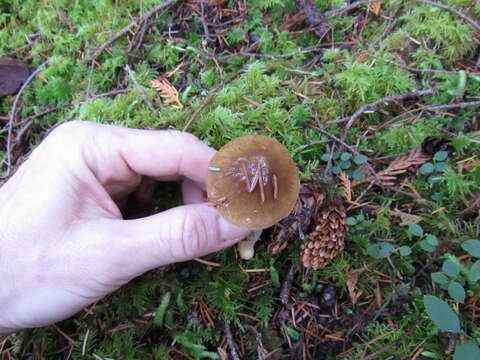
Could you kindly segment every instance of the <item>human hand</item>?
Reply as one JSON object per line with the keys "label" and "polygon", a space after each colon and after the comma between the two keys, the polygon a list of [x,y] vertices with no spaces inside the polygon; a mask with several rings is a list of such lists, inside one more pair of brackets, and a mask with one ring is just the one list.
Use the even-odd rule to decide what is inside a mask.
{"label": "human hand", "polygon": [[[230,224],[219,216],[215,208],[204,202],[203,190],[208,164],[215,151],[190,134],[174,131],[154,131],[127,129],[92,123],[75,121],[59,126],[34,150],[29,158],[0,190],[0,334],[25,328],[42,326],[64,319],[108,294],[138,275],[159,266],[187,260],[220,250],[233,244],[247,235],[247,231]],[[185,205],[141,219],[123,220],[119,208],[129,194],[139,187],[146,177],[161,181],[182,180],[182,189]]]}

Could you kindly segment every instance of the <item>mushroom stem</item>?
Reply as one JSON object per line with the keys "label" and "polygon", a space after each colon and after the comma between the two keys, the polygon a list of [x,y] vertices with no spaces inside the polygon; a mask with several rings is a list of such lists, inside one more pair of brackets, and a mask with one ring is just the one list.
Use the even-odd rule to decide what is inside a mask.
{"label": "mushroom stem", "polygon": [[258,229],[260,230],[254,230],[248,235],[246,239],[242,240],[238,243],[238,248],[240,257],[245,260],[247,260],[251,259],[254,255],[254,247],[255,243],[259,240],[263,229]]}

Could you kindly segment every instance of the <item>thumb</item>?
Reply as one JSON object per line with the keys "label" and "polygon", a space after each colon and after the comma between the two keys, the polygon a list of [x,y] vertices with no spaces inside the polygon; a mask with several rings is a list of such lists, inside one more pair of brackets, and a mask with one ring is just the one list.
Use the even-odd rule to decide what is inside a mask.
{"label": "thumb", "polygon": [[124,248],[114,253],[130,256],[135,253],[135,267],[128,270],[136,273],[130,276],[135,276],[156,267],[176,262],[190,260],[195,257],[199,257],[222,249],[232,245],[247,236],[249,231],[234,225],[222,218],[214,207],[205,203],[177,207],[148,217],[132,220],[113,220],[112,230],[118,241],[114,241],[115,245]]}

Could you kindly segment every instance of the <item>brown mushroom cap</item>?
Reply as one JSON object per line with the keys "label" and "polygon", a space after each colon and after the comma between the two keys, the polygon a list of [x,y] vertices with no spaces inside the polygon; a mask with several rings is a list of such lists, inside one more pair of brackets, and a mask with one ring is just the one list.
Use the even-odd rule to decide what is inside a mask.
{"label": "brown mushroom cap", "polygon": [[248,135],[234,139],[221,148],[211,160],[207,177],[207,191],[209,200],[214,203],[222,216],[235,225],[250,229],[262,229],[272,226],[290,213],[296,202],[298,196],[300,184],[297,167],[286,148],[277,141],[269,137],[261,135]]}

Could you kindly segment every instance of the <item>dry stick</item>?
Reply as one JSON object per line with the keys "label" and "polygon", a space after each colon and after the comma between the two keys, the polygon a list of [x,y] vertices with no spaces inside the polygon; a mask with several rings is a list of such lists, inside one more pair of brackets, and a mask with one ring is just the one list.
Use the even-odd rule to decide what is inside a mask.
{"label": "dry stick", "polygon": [[372,54],[368,55],[373,58],[381,60],[387,63],[391,64],[409,71],[416,72],[426,72],[433,73],[452,74],[458,74],[458,71],[452,71],[435,69],[431,69],[419,68],[413,67],[399,63],[380,57]]}
{"label": "dry stick", "polygon": [[210,40],[210,35],[209,31],[208,26],[205,19],[205,13],[204,9],[205,5],[205,0],[200,0],[200,6],[201,14],[200,18],[204,31],[204,35],[206,43],[207,42]]}
{"label": "dry stick", "polygon": [[293,280],[294,275],[296,270],[296,268],[294,264],[293,263],[290,267],[289,271],[285,280],[282,286],[282,289],[280,295],[280,299],[281,303],[285,306],[288,304],[289,300],[289,296]]}
{"label": "dry stick", "polygon": [[43,68],[47,64],[49,60],[47,59],[33,72],[30,75],[23,84],[16,96],[10,114],[9,122],[8,126],[7,145],[6,151],[7,155],[7,167],[6,178],[10,174],[11,168],[11,139],[13,128],[13,124],[16,112],[17,103],[23,92],[26,87]]}
{"label": "dry stick", "polygon": [[449,104],[435,105],[425,105],[420,107],[420,110],[425,111],[431,111],[448,109],[457,108],[463,108],[471,106],[478,106],[480,105],[480,101],[474,101],[470,102],[465,102]]}
{"label": "dry stick", "polygon": [[225,321],[223,321],[225,334],[226,334],[227,342],[230,350],[230,354],[231,354],[233,360],[240,360],[240,357],[238,353],[238,348],[233,339],[233,337],[231,329],[229,324]]}
{"label": "dry stick", "polygon": [[445,4],[432,1],[428,0],[413,0],[415,1],[430,5],[444,9],[449,11],[455,14],[463,19],[479,31],[480,31],[480,25],[471,18],[460,11],[452,7]]}
{"label": "dry stick", "polygon": [[436,94],[437,90],[435,89],[425,89],[423,90],[415,90],[410,92],[393,95],[384,97],[377,100],[371,103],[362,106],[349,118],[347,123],[342,133],[341,140],[345,140],[346,137],[349,130],[357,118],[366,112],[371,111],[375,111],[379,107],[394,101],[403,100],[414,97]]}
{"label": "dry stick", "polygon": [[264,347],[262,339],[262,336],[260,332],[258,332],[256,328],[250,325],[246,325],[245,327],[251,330],[255,335],[256,340],[258,345],[257,348],[257,359],[260,360],[265,360],[268,358],[269,354],[267,350]]}
{"label": "dry stick", "polygon": [[360,0],[353,3],[340,8],[324,12],[325,16],[329,17],[333,17],[349,11],[359,6],[363,5],[372,4],[376,2],[378,2],[378,0]]}
{"label": "dry stick", "polygon": [[134,73],[128,64],[125,67],[125,68],[131,78],[133,82],[135,87],[144,101],[152,111],[156,111],[156,110],[151,102],[148,98],[144,91],[141,87],[136,78]]}
{"label": "dry stick", "polygon": [[145,13],[140,17],[122,29],[111,37],[103,44],[98,48],[95,51],[92,56],[91,60],[95,59],[109,46],[115,41],[130,31],[133,27],[141,24],[153,15],[158,12],[163,10],[166,11],[175,4],[178,0],[168,0],[163,3],[155,6]]}

